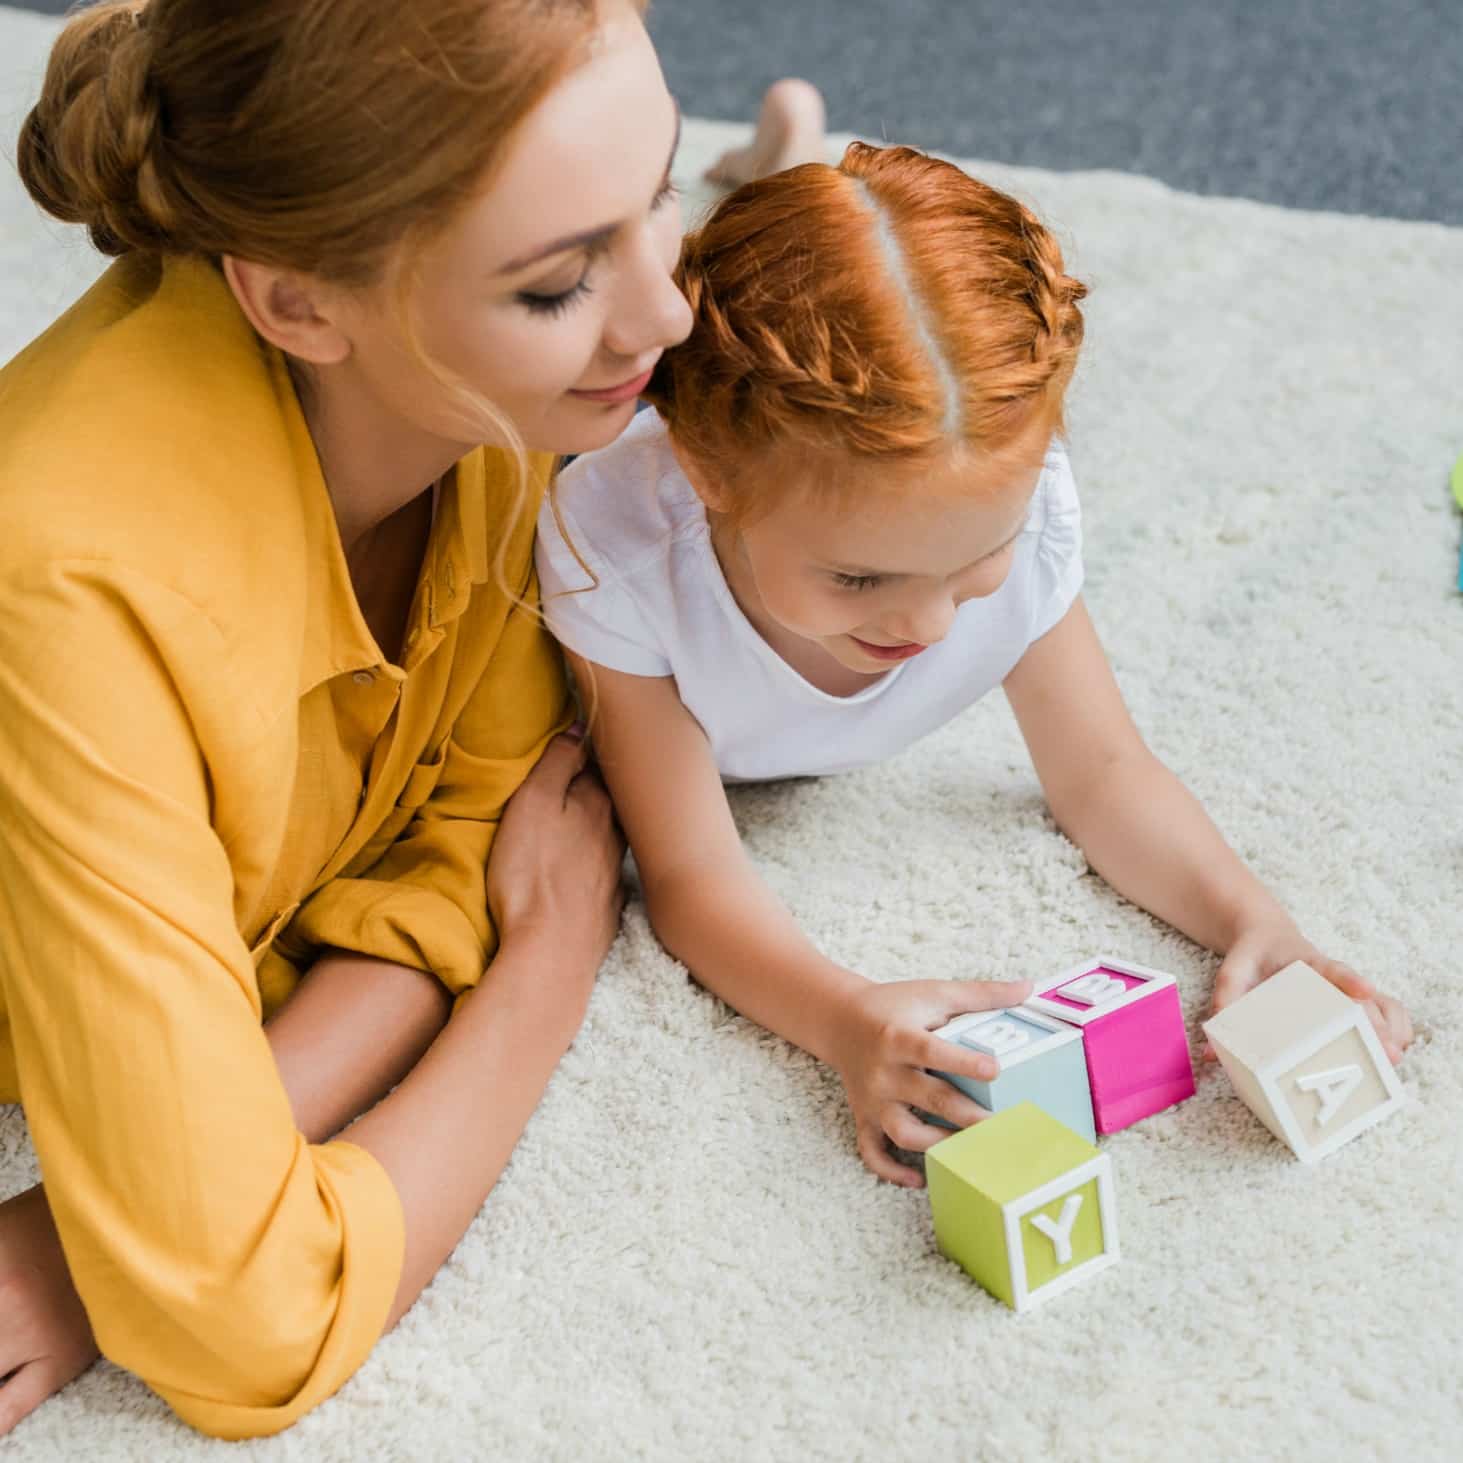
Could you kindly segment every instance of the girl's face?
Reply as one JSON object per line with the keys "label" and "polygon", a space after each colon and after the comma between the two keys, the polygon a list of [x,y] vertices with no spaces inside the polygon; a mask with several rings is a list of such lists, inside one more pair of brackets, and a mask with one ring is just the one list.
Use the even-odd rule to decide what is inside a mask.
{"label": "girl's face", "polygon": [[[421,260],[413,302],[425,355],[509,417],[529,448],[571,454],[607,445],[629,424],[637,397],[661,353],[689,333],[690,311],[671,279],[681,236],[680,208],[668,177],[680,127],[677,111],[640,18],[624,0],[603,0],[600,27],[587,60],[567,75],[524,120],[487,186]],[[376,399],[419,431],[468,447],[482,437],[401,339],[397,319],[384,295],[366,300],[353,323],[356,363],[369,375]]]}
{"label": "girl's face", "polygon": [[1007,577],[1041,472],[1045,440],[1035,452],[1024,452],[1020,465],[1006,467],[995,484],[960,482],[973,470],[952,466],[936,473],[925,472],[902,493],[894,479],[886,493],[830,511],[828,503],[808,494],[791,494],[763,516],[737,530],[720,544],[730,581],[752,589],[763,613],[783,630],[818,645],[847,669],[874,675],[943,640],[963,602],[995,593]]}

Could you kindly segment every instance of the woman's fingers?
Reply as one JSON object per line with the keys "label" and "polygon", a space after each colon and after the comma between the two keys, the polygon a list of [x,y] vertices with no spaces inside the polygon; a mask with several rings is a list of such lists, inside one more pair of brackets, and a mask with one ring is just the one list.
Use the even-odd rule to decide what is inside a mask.
{"label": "woman's fingers", "polygon": [[30,1362],[20,1367],[0,1385],[0,1436],[6,1435],[23,1419],[70,1380],[71,1376],[57,1378],[54,1367],[46,1357]]}
{"label": "woman's fingers", "polygon": [[531,790],[548,797],[555,797],[561,802],[568,796],[571,786],[587,765],[590,751],[589,744],[577,726],[553,738],[520,788],[520,792]]}

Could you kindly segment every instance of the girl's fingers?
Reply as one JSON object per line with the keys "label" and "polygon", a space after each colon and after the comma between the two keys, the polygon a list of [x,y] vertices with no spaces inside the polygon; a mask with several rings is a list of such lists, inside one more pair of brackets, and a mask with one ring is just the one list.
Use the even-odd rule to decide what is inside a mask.
{"label": "girl's fingers", "polygon": [[902,1187],[919,1188],[924,1186],[924,1177],[918,1170],[898,1162],[889,1151],[883,1131],[876,1122],[860,1122],[857,1143],[859,1153],[866,1166],[878,1177]]}
{"label": "girl's fingers", "polygon": [[1375,1001],[1366,1003],[1369,1017],[1389,1059],[1396,1064],[1415,1038],[1410,1017],[1401,1003],[1387,996],[1379,995]]}
{"label": "girl's fingers", "polygon": [[977,1081],[992,1082],[999,1074],[999,1060],[991,1055],[977,1052],[956,1042],[931,1034],[921,1033],[912,1044],[908,1060],[911,1068],[947,1072]]}
{"label": "girl's fingers", "polygon": [[913,1072],[906,1092],[900,1096],[912,1106],[942,1118],[961,1129],[968,1127],[992,1115],[990,1111],[980,1105],[953,1085],[939,1078]]}
{"label": "girl's fingers", "polygon": [[909,1152],[922,1153],[952,1135],[949,1130],[922,1121],[902,1102],[887,1104],[882,1114],[883,1131],[896,1146]]}
{"label": "girl's fingers", "polygon": [[1347,965],[1339,961],[1323,959],[1319,963],[1318,972],[1353,1000],[1364,1002],[1377,1000],[1378,995],[1375,987]]}
{"label": "girl's fingers", "polygon": [[1232,951],[1223,961],[1216,973],[1213,992],[1212,1009],[1216,1013],[1237,999],[1258,983],[1261,973],[1257,963],[1252,958]]}
{"label": "girl's fingers", "polygon": [[1020,1004],[1031,995],[1034,987],[1030,980],[1008,981],[989,981],[970,980],[938,983],[945,989],[947,1011],[946,1020],[958,1015],[1004,1008]]}

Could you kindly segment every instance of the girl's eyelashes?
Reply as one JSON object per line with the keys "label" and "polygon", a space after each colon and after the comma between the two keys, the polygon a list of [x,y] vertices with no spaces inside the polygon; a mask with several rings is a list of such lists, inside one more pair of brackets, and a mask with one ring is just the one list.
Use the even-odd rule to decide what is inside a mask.
{"label": "girl's eyelashes", "polygon": [[568,290],[553,294],[519,291],[515,298],[532,314],[557,318],[563,315],[582,299],[593,292],[587,272]]}
{"label": "girl's eyelashes", "polygon": [[679,190],[677,186],[668,176],[660,190],[655,197],[652,203],[652,211],[657,210],[679,195]]}
{"label": "girl's eyelashes", "polygon": [[842,588],[855,591],[872,589],[880,583],[882,576],[878,575],[853,575],[835,571],[832,575],[833,580]]}

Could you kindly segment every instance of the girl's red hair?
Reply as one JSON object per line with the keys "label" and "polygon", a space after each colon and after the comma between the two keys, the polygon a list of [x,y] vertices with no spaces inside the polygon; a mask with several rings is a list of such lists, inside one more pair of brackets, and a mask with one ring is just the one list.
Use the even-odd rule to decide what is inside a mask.
{"label": "girl's red hair", "polygon": [[998,458],[1038,429],[1046,435],[1062,426],[1062,403],[1082,342],[1084,285],[1066,275],[1058,242],[1026,207],[950,164],[905,147],[880,148],[854,142],[838,167],[807,164],[739,188],[684,242],[676,276],[692,307],[695,323],[688,341],[663,357],[649,392],[680,452],[726,497],[735,516],[751,514],[781,486],[789,454],[805,462],[814,480],[847,482],[850,465],[931,464],[963,449],[978,459]]}

